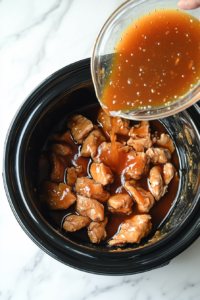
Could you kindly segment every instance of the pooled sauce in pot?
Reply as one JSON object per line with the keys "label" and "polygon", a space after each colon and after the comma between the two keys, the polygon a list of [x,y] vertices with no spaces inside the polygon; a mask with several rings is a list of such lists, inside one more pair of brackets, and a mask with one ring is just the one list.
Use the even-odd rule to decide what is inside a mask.
{"label": "pooled sauce in pot", "polygon": [[101,101],[106,112],[112,114],[119,111],[126,112],[130,112],[136,109],[146,110],[166,106],[178,100],[189,91],[198,83],[200,76],[200,21],[188,14],[177,9],[164,9],[152,12],[142,17],[136,21],[124,32],[116,46],[116,52],[111,61],[110,66],[107,72],[101,96]]}
{"label": "pooled sauce in pot", "polygon": [[[88,206],[87,199],[96,197],[97,193],[94,195],[85,197],[82,193],[92,193],[92,189],[89,182],[83,183],[81,188],[77,186],[77,182],[81,180],[92,180],[93,176],[91,169],[92,164],[103,164],[106,168],[111,170],[112,174],[114,180],[102,186],[102,195],[108,194],[107,200],[101,200],[104,198],[99,198],[98,203],[102,205],[104,209],[104,220],[108,220],[105,228],[107,236],[102,239],[101,243],[108,243],[119,230],[124,222],[127,222],[136,216],[151,215],[152,229],[152,233],[156,231],[159,225],[163,220],[169,211],[177,193],[179,180],[177,173],[168,185],[168,192],[157,201],[150,210],[144,214],[138,207],[138,203],[133,203],[130,213],[119,212],[110,210],[109,200],[113,196],[122,195],[131,199],[129,191],[124,186],[126,181],[132,182],[138,187],[143,188],[146,192],[150,194],[149,181],[151,169],[156,165],[160,168],[162,177],[165,164],[148,162],[144,160],[147,149],[142,152],[136,152],[132,147],[127,145],[127,142],[130,138],[130,133],[136,132],[141,134],[144,130],[139,122],[129,122],[115,118],[113,120],[113,128],[116,128],[117,122],[123,122],[123,126],[119,127],[117,133],[113,133],[113,138],[115,147],[116,155],[113,154],[113,151],[108,133],[111,135],[111,125],[105,120],[106,114],[101,110],[99,104],[92,108],[89,107],[80,112],[81,116],[86,118],[83,125],[92,121],[94,127],[89,133],[100,130],[101,135],[105,137],[98,146],[97,153],[93,153],[93,158],[89,154],[86,158],[83,149],[88,137],[88,133],[80,145],[73,139],[77,137],[73,130],[78,129],[78,125],[73,122],[71,130],[64,128],[64,133],[57,133],[50,136],[42,152],[39,165],[39,181],[41,200],[44,205],[43,213],[47,220],[52,219],[60,229],[66,230],[65,223],[66,217],[74,216],[82,216],[85,214],[76,206],[78,197],[84,200]],[[150,140],[154,140],[154,148],[162,146],[156,145],[162,134],[167,134],[166,130],[159,121],[152,121],[146,126],[151,128]],[[72,232],[67,231],[67,235],[89,242],[89,227],[96,222],[89,221],[90,225],[82,226],[82,229]],[[171,155],[171,159],[168,159],[178,172],[179,169],[178,156],[175,149]],[[67,178],[68,170],[74,168],[77,176],[69,188],[69,178]],[[63,209],[65,202],[65,197],[68,192],[71,201],[69,207]],[[133,169],[136,180],[132,180],[129,172],[124,172],[128,167],[132,173]],[[86,151],[94,148],[88,140]],[[81,222],[88,222],[89,217],[85,217]],[[73,226],[73,222],[69,220],[68,225]],[[142,164],[146,164],[147,168],[142,167]],[[97,243],[93,239],[92,243]],[[80,134],[79,130],[75,133]],[[95,184],[94,189],[98,186]],[[60,145],[60,147],[54,145]]]}

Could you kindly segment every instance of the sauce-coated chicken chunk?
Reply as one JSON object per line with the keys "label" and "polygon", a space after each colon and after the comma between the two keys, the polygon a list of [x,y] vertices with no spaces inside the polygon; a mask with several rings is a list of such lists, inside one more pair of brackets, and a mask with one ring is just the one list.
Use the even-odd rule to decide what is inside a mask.
{"label": "sauce-coated chicken chunk", "polygon": [[[108,166],[110,166],[111,163],[112,165],[111,155],[112,157],[111,147],[111,143],[109,142],[103,142],[98,148],[97,154],[94,158],[93,156],[93,161],[97,163],[101,163],[101,162]],[[116,149],[119,150],[119,148],[125,147],[120,143],[118,142],[115,142]]]}
{"label": "sauce-coated chicken chunk", "polygon": [[109,245],[114,246],[122,246],[126,244],[127,243],[140,243],[141,239],[145,237],[150,233],[152,226],[151,220],[151,216],[146,214],[144,215],[136,215],[134,216],[130,219],[125,220],[125,221],[121,226],[121,228],[119,234],[115,235],[112,240],[108,241]]}
{"label": "sauce-coated chicken chunk", "polygon": [[132,137],[128,140],[127,144],[131,146],[138,152],[144,152],[144,150],[149,148],[151,147],[153,143],[151,139],[150,130],[150,125],[148,121],[142,121],[141,123],[132,127],[129,132],[129,136],[131,136]]}
{"label": "sauce-coated chicken chunk", "polygon": [[124,186],[126,189],[126,190],[130,192],[132,196],[134,201],[136,202],[138,206],[138,210],[143,213],[148,213],[155,203],[155,201],[151,193],[136,185],[130,181],[126,181]]}
{"label": "sauce-coated chicken chunk", "polygon": [[50,146],[50,150],[58,155],[65,156],[70,155],[72,154],[72,150],[71,149],[68,145],[60,144],[53,144]]}
{"label": "sauce-coated chicken chunk", "polygon": [[92,157],[96,155],[97,154],[97,150],[100,144],[106,140],[105,138],[98,127],[94,125],[95,130],[92,131],[87,137],[83,143],[83,145],[81,151],[81,155],[84,157]]}
{"label": "sauce-coated chicken chunk", "polygon": [[75,167],[72,167],[67,169],[66,180],[67,184],[72,187],[74,186],[77,179],[77,173]]}
{"label": "sauce-coated chicken chunk", "polygon": [[164,195],[167,191],[167,186],[164,186],[163,179],[161,173],[161,168],[159,166],[155,166],[150,170],[149,181],[149,188],[152,194],[158,202],[160,199],[160,198],[164,196]]}
{"label": "sauce-coated chicken chunk", "polygon": [[93,163],[92,164],[90,168],[90,171],[91,175],[95,181],[102,184],[103,185],[105,185],[113,183],[114,179],[113,174],[110,168],[106,166],[102,163],[101,164]]}
{"label": "sauce-coated chicken chunk", "polygon": [[44,181],[41,186],[41,188],[42,192],[40,196],[41,200],[47,204],[49,209],[52,210],[66,209],[70,206],[75,203],[76,199],[76,195],[72,192],[72,188],[69,186],[63,183],[58,184],[48,181]]}
{"label": "sauce-coated chicken chunk", "polygon": [[147,150],[146,153],[150,158],[151,162],[155,164],[159,163],[162,164],[166,164],[171,158],[171,153],[168,149],[160,148],[151,148]]}
{"label": "sauce-coated chicken chunk", "polygon": [[163,176],[164,182],[167,186],[168,185],[174,176],[176,172],[176,170],[172,164],[170,163],[166,163],[168,164],[164,165],[163,170]]}
{"label": "sauce-coated chicken chunk", "polygon": [[90,198],[96,199],[97,200],[101,202],[104,202],[109,198],[110,194],[106,191],[104,190],[102,185],[98,183],[97,183],[92,179],[87,178],[85,177],[80,177],[82,178],[77,178],[75,185],[75,191]]}
{"label": "sauce-coated chicken chunk", "polygon": [[134,138],[148,137],[150,132],[150,126],[149,121],[142,121],[141,123],[132,127],[129,132],[129,135]]}
{"label": "sauce-coated chicken chunk", "polygon": [[138,152],[143,152],[144,150],[142,149],[146,149],[145,150],[151,147],[152,147],[153,143],[151,139],[150,133],[148,136],[140,138],[141,137],[137,137],[133,138],[131,137],[127,142],[128,145],[131,146],[137,151],[137,149],[141,150]]}
{"label": "sauce-coated chicken chunk", "polygon": [[117,194],[113,196],[111,196],[108,200],[108,210],[113,213],[119,212],[124,213],[125,213],[128,215],[132,213],[132,209],[133,201],[131,197],[127,194]]}
{"label": "sauce-coated chicken chunk", "polygon": [[66,217],[63,224],[63,228],[67,231],[72,232],[74,232],[89,225],[91,223],[91,219],[88,217],[83,216],[79,216],[74,214],[75,215],[70,215]]}
{"label": "sauce-coated chicken chunk", "polygon": [[108,218],[106,216],[104,220],[105,221],[98,222],[94,222],[90,223],[89,227],[88,228],[88,235],[92,243],[94,243],[99,244],[101,240],[105,239],[107,235],[105,228],[108,222]]}
{"label": "sauce-coated chicken chunk", "polygon": [[161,134],[160,139],[157,140],[155,144],[158,146],[169,149],[171,153],[173,153],[175,149],[174,145],[172,140],[168,134],[163,134],[165,133]]}
{"label": "sauce-coated chicken chunk", "polygon": [[76,210],[80,215],[88,217],[92,220],[95,221],[103,221],[104,219],[104,206],[100,203],[97,200],[88,198],[77,194]]}
{"label": "sauce-coated chicken chunk", "polygon": [[[124,169],[123,174],[126,179],[127,180],[132,179],[130,178],[138,180],[139,179],[143,176],[141,175],[145,175],[149,169],[150,158],[145,154],[147,153],[138,153],[138,154],[132,151],[127,155],[128,159],[129,165]],[[131,157],[132,155],[132,159]]]}
{"label": "sauce-coated chicken chunk", "polygon": [[50,162],[52,167],[51,176],[50,174],[51,180],[53,180],[55,182],[60,183],[64,181],[64,176],[65,170],[67,166],[64,159],[61,157],[52,152],[50,155]]}
{"label": "sauce-coated chicken chunk", "polygon": [[92,122],[83,116],[81,115],[72,115],[67,123],[67,126],[71,129],[71,133],[75,141],[79,144],[83,143],[83,141],[85,138],[93,128],[93,126]]}
{"label": "sauce-coated chicken chunk", "polygon": [[114,127],[114,133],[124,135],[128,135],[130,130],[129,124],[130,126],[130,121],[127,119],[123,119],[119,117],[115,117],[113,120],[113,124],[112,124]]}

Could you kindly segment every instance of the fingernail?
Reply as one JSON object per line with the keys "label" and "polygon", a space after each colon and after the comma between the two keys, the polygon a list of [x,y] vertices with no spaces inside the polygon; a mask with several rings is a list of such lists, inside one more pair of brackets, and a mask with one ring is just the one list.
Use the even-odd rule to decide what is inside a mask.
{"label": "fingernail", "polygon": [[188,9],[188,7],[187,0],[182,0],[178,2],[178,6],[182,9]]}

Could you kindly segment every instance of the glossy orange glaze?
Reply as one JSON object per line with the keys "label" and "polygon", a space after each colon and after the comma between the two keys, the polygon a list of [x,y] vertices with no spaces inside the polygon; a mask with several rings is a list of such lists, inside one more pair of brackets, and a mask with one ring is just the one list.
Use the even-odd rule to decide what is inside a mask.
{"label": "glossy orange glaze", "polygon": [[116,143],[114,145],[115,147],[113,152],[113,150],[112,143],[109,148],[104,150],[104,149],[99,148],[98,154],[97,157],[99,162],[102,163],[111,168],[112,171],[120,175],[121,175],[124,169],[129,166],[133,166],[133,167],[136,172],[140,172],[141,167],[141,157],[136,155],[137,154],[133,151],[127,152],[123,151],[123,147],[122,149],[120,149],[121,145]]}
{"label": "glossy orange glaze", "polygon": [[72,188],[63,183],[58,184],[47,181],[43,181],[42,186],[42,197],[45,202],[50,210],[55,210],[66,209],[76,202],[76,198],[75,194],[71,192]]}
{"label": "glossy orange glaze", "polygon": [[[128,153],[121,152],[119,156],[118,166],[112,159],[111,151],[109,151],[103,154],[99,152],[99,156],[104,163],[111,168],[114,175],[114,180],[113,184],[106,186],[105,189],[112,195],[124,193],[127,193],[122,183],[121,174],[124,168],[130,163],[140,166],[136,158]],[[150,215],[152,216],[153,230],[157,228],[168,212],[176,196],[178,188],[178,177],[174,177],[169,185],[168,193],[158,201],[150,211]],[[80,150],[78,145],[74,143],[71,135],[67,135],[67,139],[61,143],[67,143],[71,147],[73,154],[64,158],[68,164],[68,167],[78,165],[82,165],[84,171],[78,177],[86,176],[91,177],[89,171],[89,167],[91,159],[80,156]],[[126,220],[137,214],[142,214],[138,211],[136,203],[132,206],[133,212],[129,215],[118,213],[111,214],[107,209],[107,202],[103,203],[105,210],[105,215],[108,215],[108,223],[106,227],[107,235],[106,240],[110,239],[117,232],[120,225],[122,223]],[[44,180],[50,180],[50,168],[48,160],[48,151],[45,151],[41,156],[39,167],[39,179],[40,183]],[[75,213],[75,205],[73,205],[66,210],[62,211],[49,211],[48,215],[55,221],[57,225],[61,227],[65,216]],[[159,121],[155,120],[150,122],[151,133],[153,134],[157,131],[159,136],[162,133],[167,133],[167,131]],[[79,112],[86,117],[92,120],[95,125],[97,116],[99,108],[100,108],[98,104],[96,108],[83,112]],[[140,186],[149,191],[148,184],[149,171],[146,175],[143,175],[141,179],[137,181]],[[172,158],[171,160],[177,171],[179,168],[179,163],[176,151],[172,154]],[[117,135],[117,141],[124,142],[122,141],[127,141],[127,136]],[[50,145],[54,142],[51,140],[47,145],[46,149],[48,149],[48,145]],[[138,122],[131,122],[130,127],[134,124],[138,124]],[[150,168],[154,165],[150,164]],[[63,178],[63,182],[65,182],[65,178]],[[88,235],[84,235],[86,239]]]}
{"label": "glossy orange glaze", "polygon": [[143,16],[132,24],[125,30],[116,46],[116,51],[111,62],[101,96],[101,101],[104,105],[104,109],[109,113],[119,111],[128,112],[135,109],[148,109],[165,106],[177,100],[191,89],[198,82],[200,74],[200,25],[199,20],[188,14],[177,9],[162,9]]}

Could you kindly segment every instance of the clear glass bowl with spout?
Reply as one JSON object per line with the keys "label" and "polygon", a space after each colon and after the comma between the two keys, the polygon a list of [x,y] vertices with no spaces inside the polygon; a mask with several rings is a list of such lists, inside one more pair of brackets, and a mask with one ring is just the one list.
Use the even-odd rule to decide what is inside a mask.
{"label": "clear glass bowl with spout", "polygon": [[[154,10],[171,8],[178,9],[176,0],[168,1],[160,0],[162,1],[150,0],[129,0],[123,4],[111,15],[102,28],[96,40],[93,51],[91,62],[91,72],[97,98],[99,101],[102,107],[104,107],[100,100],[105,81],[109,73],[111,60],[116,51],[115,47],[126,29],[135,21],[142,16],[153,12]],[[165,106],[157,108],[145,109],[140,110],[138,109],[132,110],[128,113],[118,112],[112,115],[135,120],[143,120],[147,119],[149,120],[166,117],[177,113],[187,108],[192,105],[200,99],[200,81],[198,81],[196,85],[176,101],[172,102],[169,106]],[[197,19],[199,19],[200,14],[200,9],[186,11]]]}

